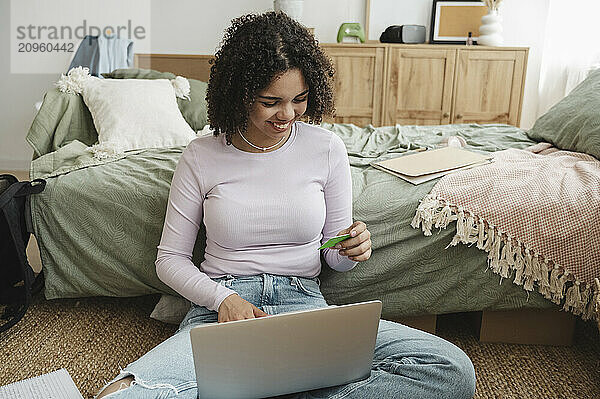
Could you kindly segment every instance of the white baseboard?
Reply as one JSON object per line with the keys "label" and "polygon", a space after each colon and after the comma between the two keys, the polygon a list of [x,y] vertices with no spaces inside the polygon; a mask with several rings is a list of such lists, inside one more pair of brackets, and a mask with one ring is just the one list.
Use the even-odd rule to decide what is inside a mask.
{"label": "white baseboard", "polygon": [[0,170],[9,171],[29,171],[31,160],[22,160],[12,159],[0,158]]}

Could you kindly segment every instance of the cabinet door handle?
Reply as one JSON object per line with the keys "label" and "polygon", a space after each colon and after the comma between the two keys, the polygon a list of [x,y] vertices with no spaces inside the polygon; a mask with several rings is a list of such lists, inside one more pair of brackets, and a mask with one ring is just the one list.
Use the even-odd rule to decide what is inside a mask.
{"label": "cabinet door handle", "polygon": [[456,119],[461,119],[464,117],[460,114],[457,114],[456,117]]}
{"label": "cabinet door handle", "polygon": [[445,112],[447,113],[445,113],[441,116],[443,116],[443,118],[448,118],[449,117],[449,113]]}

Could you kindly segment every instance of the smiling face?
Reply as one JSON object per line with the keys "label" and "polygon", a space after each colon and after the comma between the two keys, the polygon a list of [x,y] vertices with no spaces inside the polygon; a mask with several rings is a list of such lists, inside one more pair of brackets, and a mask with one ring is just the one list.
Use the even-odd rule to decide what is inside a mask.
{"label": "smiling face", "polygon": [[290,134],[292,124],[304,114],[307,108],[308,94],[308,88],[303,75],[299,69],[291,69],[277,76],[266,89],[260,91],[249,113],[249,119],[248,128],[244,135],[252,144],[262,147],[266,147],[274,145]]}

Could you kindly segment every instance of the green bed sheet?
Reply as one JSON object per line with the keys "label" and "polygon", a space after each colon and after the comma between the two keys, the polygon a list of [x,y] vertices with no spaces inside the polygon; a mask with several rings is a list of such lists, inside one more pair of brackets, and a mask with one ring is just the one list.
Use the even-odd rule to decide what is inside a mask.
{"label": "green bed sheet", "polygon": [[[418,203],[431,189],[436,180],[416,186],[369,166],[372,161],[390,158],[417,147],[437,147],[447,136],[462,136],[472,150],[490,152],[510,148],[524,148],[533,144],[521,129],[505,125],[471,125],[360,127],[343,124],[323,124],[343,139],[347,147],[352,171],[354,219],[366,222],[372,234],[373,256],[349,272],[339,273],[324,266],[320,277],[324,296],[332,305],[374,299],[383,300],[383,317],[389,318],[463,311],[512,309],[524,307],[542,308],[555,306],[535,292],[528,293],[508,280],[501,281],[499,276],[487,269],[486,254],[478,249],[461,245],[445,249],[454,234],[454,229],[446,229],[425,238],[420,230],[409,227]],[[183,147],[138,151],[113,159],[100,161],[93,158],[86,145],[76,140],[31,162],[31,177],[47,179],[46,191],[30,198],[34,231],[39,245],[46,280],[45,293],[47,299],[88,296],[133,296],[154,293],[176,294],[160,281],[155,273],[154,262],[163,224],[171,178]],[[201,230],[197,240],[193,258],[198,265],[203,258],[204,234]]]}

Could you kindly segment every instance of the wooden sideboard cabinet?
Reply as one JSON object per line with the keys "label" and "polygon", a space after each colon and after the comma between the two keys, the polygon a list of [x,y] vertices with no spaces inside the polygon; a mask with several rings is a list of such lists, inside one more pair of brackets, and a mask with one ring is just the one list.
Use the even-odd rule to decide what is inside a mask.
{"label": "wooden sideboard cabinet", "polygon": [[376,126],[382,125],[382,113],[383,109],[382,94],[384,90],[385,64],[386,48],[382,46],[355,46],[349,47],[337,45],[323,45],[334,65],[336,71],[335,86],[336,108],[336,116],[333,121],[341,123],[351,123],[361,126],[372,124]]}
{"label": "wooden sideboard cabinet", "polygon": [[336,67],[335,85],[337,114],[333,121],[343,123],[352,123],[362,126],[369,124],[376,126],[400,124],[407,125],[430,125],[456,123],[506,123],[519,127],[528,52],[528,48],[441,45],[351,44],[322,44]]}
{"label": "wooden sideboard cabinet", "polygon": [[434,125],[451,123],[452,91],[455,68],[455,50],[433,48],[429,49],[388,48],[387,88],[382,99],[386,105],[383,117],[384,125],[400,124],[405,125]]}
{"label": "wooden sideboard cabinet", "polygon": [[526,69],[527,50],[470,50],[458,49],[457,54],[457,66],[454,81],[452,114],[450,123],[465,123],[469,122],[484,123],[504,123],[519,127],[521,113],[523,92]]}

